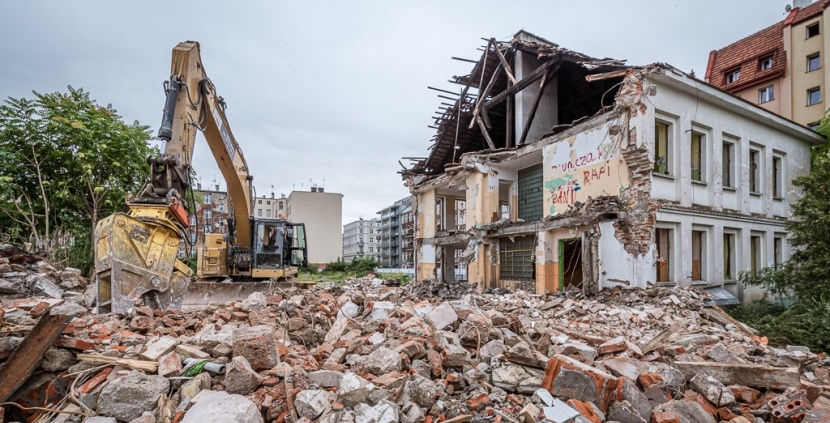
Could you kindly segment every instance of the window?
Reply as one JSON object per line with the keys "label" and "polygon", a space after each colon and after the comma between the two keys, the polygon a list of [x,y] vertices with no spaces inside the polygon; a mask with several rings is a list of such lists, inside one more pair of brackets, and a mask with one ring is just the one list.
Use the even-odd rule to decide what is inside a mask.
{"label": "window", "polygon": [[736,279],[736,267],[735,263],[736,253],[736,234],[734,233],[724,232],[723,237],[723,277],[725,281],[734,280]]}
{"label": "window", "polygon": [[750,149],[749,155],[750,175],[749,188],[751,193],[758,194],[760,193],[760,150]]}
{"label": "window", "polygon": [[284,203],[280,202],[278,205],[278,209],[281,210],[285,209],[284,208]]}
{"label": "window", "polygon": [[821,66],[820,59],[820,55],[819,53],[815,53],[807,57],[807,72],[810,72],[819,69]]}
{"label": "window", "polygon": [[204,228],[204,233],[207,234],[211,233],[211,226],[209,225],[205,225]]}
{"label": "window", "polygon": [[774,89],[772,85],[759,90],[759,103],[764,103],[769,101],[774,100]]}
{"label": "window", "polygon": [[722,148],[722,182],[724,188],[735,188],[734,168],[735,158],[735,143],[733,142],[723,141]]}
{"label": "window", "polygon": [[204,212],[204,216],[206,220],[208,220],[212,218],[212,211],[210,210],[205,210]]}
{"label": "window", "polygon": [[657,228],[656,231],[656,244],[658,256],[657,261],[657,282],[669,282],[671,279],[671,274],[672,238],[672,229]]}
{"label": "window", "polygon": [[704,152],[705,148],[704,141],[704,135],[697,132],[691,132],[691,180],[701,182],[705,181],[704,174]]}
{"label": "window", "polygon": [[262,200],[258,200],[258,204],[261,205],[262,204]]}
{"label": "window", "polygon": [[190,218],[190,226],[195,226],[196,224],[196,217],[195,215],[191,215]]}
{"label": "window", "polygon": [[772,167],[773,173],[772,177],[773,191],[773,197],[778,199],[783,198],[783,158],[779,156],[773,156]]}
{"label": "window", "polygon": [[821,91],[819,87],[814,87],[816,88],[809,89],[807,92],[807,106],[812,105],[819,104],[821,101]]}
{"label": "window", "polygon": [[257,215],[258,217],[262,217],[262,209],[258,209],[257,211]]}
{"label": "window", "polygon": [[655,144],[654,173],[663,174],[667,175],[671,174],[670,157],[671,159],[670,153],[671,141],[669,129],[671,125],[668,123],[660,121],[655,121]]}
{"label": "window", "polygon": [[739,81],[740,75],[740,69],[737,69],[726,73],[726,84],[731,84],[736,82]]}
{"label": "window", "polygon": [[196,232],[194,231],[190,233],[190,238],[191,244],[194,244],[196,241]]}
{"label": "window", "polygon": [[224,213],[225,211],[225,205],[223,204],[219,204],[219,211],[220,213]]}
{"label": "window", "polygon": [[212,198],[211,194],[205,194],[203,198],[204,202],[204,204],[209,204],[212,202]]}
{"label": "window", "polygon": [[760,270],[762,266],[761,252],[762,244],[762,236],[759,234],[754,234],[750,236],[750,272],[753,277],[757,275],[758,270]]}
{"label": "window", "polygon": [[774,238],[773,248],[774,250],[773,252],[774,268],[778,269],[783,262],[784,235],[776,234]]}
{"label": "window", "polygon": [[807,125],[809,128],[815,131],[820,127],[821,123],[820,121],[816,121],[818,122],[814,122]]}
{"label": "window", "polygon": [[700,281],[705,280],[705,276],[706,246],[706,232],[702,231],[692,231],[692,281]]}
{"label": "window", "polygon": [[818,22],[807,26],[806,29],[807,35],[806,33],[806,38],[810,38],[814,36],[819,35],[819,24]]}
{"label": "window", "polygon": [[767,70],[771,68],[773,63],[773,56],[768,56],[759,60],[759,71],[763,71]]}
{"label": "window", "polygon": [[270,205],[272,203],[270,201],[266,201],[266,205]]}
{"label": "window", "polygon": [[266,217],[271,217],[271,213],[272,214],[270,209],[269,209],[267,210],[266,211]]}

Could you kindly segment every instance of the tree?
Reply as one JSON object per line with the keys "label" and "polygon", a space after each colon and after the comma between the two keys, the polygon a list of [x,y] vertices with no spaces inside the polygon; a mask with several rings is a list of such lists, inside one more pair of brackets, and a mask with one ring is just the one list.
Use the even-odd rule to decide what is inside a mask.
{"label": "tree", "polygon": [[0,108],[0,176],[0,209],[3,213],[2,225],[19,238],[32,237],[43,242],[43,249],[48,253],[55,242],[55,233],[71,234],[78,238],[91,239],[95,224],[100,217],[125,208],[124,199],[127,194],[136,191],[150,173],[146,159],[153,151],[147,143],[150,137],[148,127],[138,123],[126,124],[111,105],[101,106],[83,89],[75,89],[70,86],[67,93],[34,94],[34,100],[8,98]]}

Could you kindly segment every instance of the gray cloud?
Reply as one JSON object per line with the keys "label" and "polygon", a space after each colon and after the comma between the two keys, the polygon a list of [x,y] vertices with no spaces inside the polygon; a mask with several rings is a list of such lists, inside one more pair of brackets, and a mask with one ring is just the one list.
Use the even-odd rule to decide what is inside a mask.
{"label": "gray cloud", "polygon": [[[100,103],[112,103],[128,121],[137,120],[156,129],[161,119],[162,82],[168,75],[171,50],[181,40],[199,40],[206,71],[228,103],[229,121],[251,167],[259,193],[268,193],[272,184],[278,194],[325,181],[327,191],[344,193],[344,221],[373,217],[377,211],[407,194],[397,173],[401,156],[425,156],[432,130],[427,127],[440,101],[426,85],[457,90],[447,79],[470,71],[470,65],[449,59],[454,56],[476,59],[482,36],[506,39],[521,28],[591,56],[627,59],[632,65],[663,61],[703,77],[708,53],[782,19],[784,0],[689,1],[637,0],[625,1],[408,1],[235,2],[221,1],[179,2],[114,2],[81,0],[72,2],[42,1],[0,3],[0,58],[0,97],[29,97],[31,90],[46,92],[64,90],[67,84],[87,89]],[[194,163],[204,183],[219,175],[206,144],[199,140]]]}

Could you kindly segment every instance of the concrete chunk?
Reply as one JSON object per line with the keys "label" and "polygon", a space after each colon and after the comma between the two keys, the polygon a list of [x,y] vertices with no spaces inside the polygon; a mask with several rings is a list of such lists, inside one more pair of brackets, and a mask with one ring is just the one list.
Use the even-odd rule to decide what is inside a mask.
{"label": "concrete chunk", "polygon": [[180,422],[183,423],[262,423],[263,421],[260,411],[254,403],[241,395],[232,395],[222,391],[202,391],[194,399],[195,403]]}
{"label": "concrete chunk", "polygon": [[239,356],[232,359],[227,368],[224,380],[224,384],[227,392],[235,394],[245,395],[256,389],[261,383],[263,379],[259,374],[254,371],[249,363],[244,356]]}
{"label": "concrete chunk", "polygon": [[426,321],[437,330],[443,330],[455,323],[458,318],[458,316],[452,306],[449,303],[445,302],[432,309],[426,317]]}
{"label": "concrete chunk", "polygon": [[148,347],[146,351],[141,354],[141,357],[150,361],[158,361],[160,357],[174,350],[174,348],[181,342],[177,339],[170,336],[163,336]]}
{"label": "concrete chunk", "polygon": [[305,390],[298,393],[294,399],[297,412],[301,417],[305,417],[309,419],[315,419],[321,415],[324,411],[330,407],[332,401],[334,400],[335,394],[327,391],[319,390]]}
{"label": "concrete chunk", "polygon": [[279,355],[276,345],[276,339],[273,327],[264,325],[244,328],[238,328],[233,331],[233,356],[243,356],[254,370],[260,370],[269,369],[275,366],[279,361]]}
{"label": "concrete chunk", "polygon": [[105,385],[98,398],[98,413],[104,416],[114,417],[123,421],[130,421],[141,417],[144,411],[154,409],[160,395],[168,393],[170,385],[168,380],[161,376],[147,375],[134,371],[127,376],[115,379]]}

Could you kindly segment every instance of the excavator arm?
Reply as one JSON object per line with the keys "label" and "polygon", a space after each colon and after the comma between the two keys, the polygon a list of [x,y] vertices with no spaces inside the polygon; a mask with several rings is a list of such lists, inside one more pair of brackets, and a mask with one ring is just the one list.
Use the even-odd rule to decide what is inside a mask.
{"label": "excavator arm", "polygon": [[165,85],[167,95],[159,138],[165,141],[163,155],[147,158],[151,168],[150,181],[138,194],[127,199],[128,213],[117,213],[98,222],[95,232],[95,263],[99,310],[105,312],[125,313],[140,299],[158,308],[179,307],[189,285],[192,272],[188,265],[178,259],[179,243],[183,240],[189,221],[184,197],[190,184],[191,161],[197,131],[202,131],[226,182],[233,212],[235,230],[229,237],[231,260],[236,269],[251,267],[251,177],[242,152],[233,136],[224,113],[225,104],[204,72],[198,42],[182,42],[173,50],[171,76]]}

